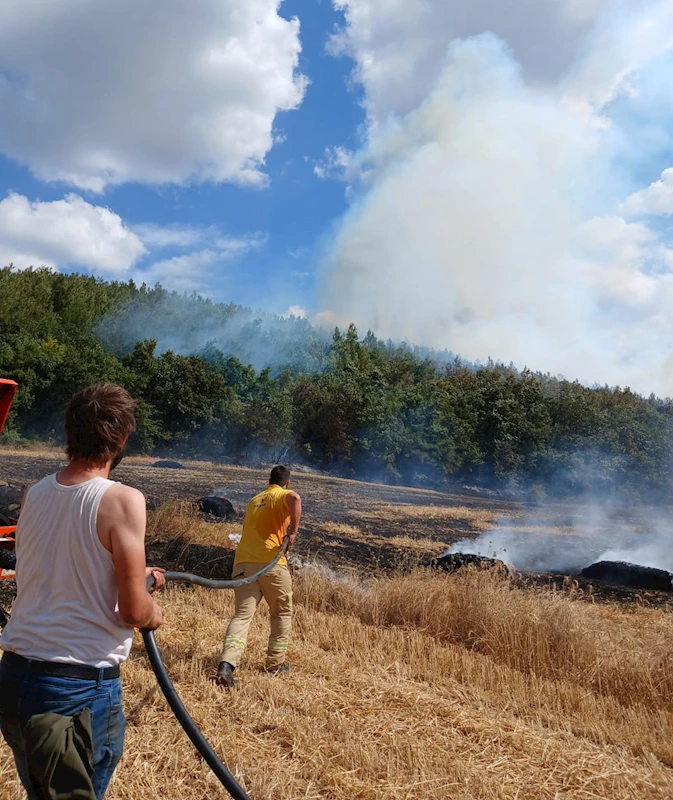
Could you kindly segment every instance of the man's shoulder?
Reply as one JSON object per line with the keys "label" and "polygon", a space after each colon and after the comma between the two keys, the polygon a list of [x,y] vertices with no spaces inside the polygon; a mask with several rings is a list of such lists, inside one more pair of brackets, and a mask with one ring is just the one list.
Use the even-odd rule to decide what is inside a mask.
{"label": "man's shoulder", "polygon": [[126,508],[137,508],[141,506],[144,510],[146,504],[144,494],[139,490],[133,487],[120,483],[115,482],[106,492],[100,504],[120,506]]}
{"label": "man's shoulder", "polygon": [[34,489],[38,488],[47,487],[52,487],[56,479],[56,473],[51,473],[38,480],[32,482],[24,486],[24,496]]}
{"label": "man's shoulder", "polygon": [[274,493],[276,500],[280,500],[284,503],[291,499],[299,498],[297,492],[291,489],[287,489],[284,487],[275,487],[280,490],[275,492]]}
{"label": "man's shoulder", "polygon": [[268,494],[268,488],[261,491],[256,494],[252,497],[248,503],[248,507],[254,507],[255,504],[262,499]]}

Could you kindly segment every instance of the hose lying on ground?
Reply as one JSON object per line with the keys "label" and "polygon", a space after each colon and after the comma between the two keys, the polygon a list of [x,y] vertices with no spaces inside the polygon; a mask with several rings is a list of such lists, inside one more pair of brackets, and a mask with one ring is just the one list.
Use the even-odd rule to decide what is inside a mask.
{"label": "hose lying on ground", "polygon": [[[216,776],[234,800],[250,800],[249,796],[236,780],[205,738],[189,714],[171,681],[160,653],[153,630],[143,629],[141,632],[149,660],[160,687],[172,711],[196,748]],[[193,584],[213,589],[229,589],[236,588],[252,583],[275,567],[287,550],[289,542],[285,539],[280,551],[273,561],[266,565],[258,572],[246,578],[219,581],[207,579],[188,573],[166,572],[164,576],[167,581]],[[153,585],[151,576],[148,580],[148,590]]]}

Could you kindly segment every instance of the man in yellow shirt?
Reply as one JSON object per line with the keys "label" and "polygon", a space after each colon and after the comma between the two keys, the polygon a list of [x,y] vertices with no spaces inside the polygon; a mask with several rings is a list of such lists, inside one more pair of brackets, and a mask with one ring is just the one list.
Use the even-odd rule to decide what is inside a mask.
{"label": "man in yellow shirt", "polygon": [[[251,584],[235,589],[235,614],[228,627],[216,679],[218,685],[230,688],[235,686],[233,672],[239,664],[246,644],[249,627],[261,599],[265,598],[270,610],[271,628],[267,651],[266,670],[273,673],[289,672],[290,668],[285,662],[292,620],[292,583],[285,555],[274,568]],[[235,579],[253,575],[276,557],[286,536],[291,547],[296,538],[302,511],[301,500],[298,494],[290,490],[290,470],[280,465],[273,468],[267,489],[254,497],[247,506],[241,539],[236,551],[232,576]]]}

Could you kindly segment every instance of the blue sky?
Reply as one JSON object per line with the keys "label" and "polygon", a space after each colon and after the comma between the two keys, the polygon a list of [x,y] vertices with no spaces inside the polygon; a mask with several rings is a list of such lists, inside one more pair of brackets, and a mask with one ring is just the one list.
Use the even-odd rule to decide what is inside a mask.
{"label": "blue sky", "polygon": [[452,350],[474,360],[492,357],[582,380],[632,386],[640,391],[673,395],[673,106],[673,8],[668,0],[561,0],[555,3],[436,0],[204,0],[120,0],[113,4],[93,4],[86,0],[5,0],[0,9],[0,262],[88,272],[109,279],[144,281],[279,313],[295,312],[325,326],[355,322],[386,337]]}
{"label": "blue sky", "polygon": [[[362,91],[348,80],[354,64],[349,59],[328,56],[325,45],[336,26],[343,23],[343,15],[328,2],[317,0],[286,0],[279,11],[283,17],[301,19],[301,52],[297,69],[310,79],[300,108],[279,113],[274,119],[274,133],[280,141],[266,155],[264,170],[270,182],[264,188],[244,188],[230,183],[210,181],[190,186],[153,186],[134,182],[108,188],[102,198],[92,193],[82,194],[90,203],[102,203],[121,217],[128,226],[151,223],[159,226],[212,227],[236,239],[259,235],[262,243],[234,261],[212,266],[207,284],[199,287],[215,298],[284,313],[288,297],[297,306],[311,305],[314,294],[316,248],[331,225],[346,210],[345,189],[343,182],[319,179],[314,172],[315,164],[324,161],[326,149],[337,144],[354,150],[361,142],[364,113],[361,104]],[[0,183],[4,190],[26,195],[30,200],[53,201],[63,197],[68,185],[37,180],[28,167],[0,154]],[[142,280],[143,272],[160,255],[162,260],[183,254],[183,248],[169,247],[147,254],[134,265],[134,278]],[[63,271],[87,269],[85,264],[58,264]],[[292,283],[292,292],[277,289],[281,279]]]}

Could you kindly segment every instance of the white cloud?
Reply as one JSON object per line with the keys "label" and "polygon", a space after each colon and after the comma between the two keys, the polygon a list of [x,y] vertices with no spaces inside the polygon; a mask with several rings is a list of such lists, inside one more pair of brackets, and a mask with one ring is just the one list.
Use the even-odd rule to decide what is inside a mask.
{"label": "white cloud", "polygon": [[[203,229],[200,241],[205,245],[200,249],[153,262],[145,268],[136,270],[132,277],[138,282],[152,286],[159,283],[167,289],[182,292],[199,292],[211,296],[214,278],[220,279],[222,266],[235,260],[246,253],[260,248],[265,242],[265,237],[259,234],[242,237],[225,236],[221,234],[213,235],[211,229]],[[161,240],[161,234],[157,232],[157,239]]]}
{"label": "white cloud", "polygon": [[594,109],[601,109],[623,91],[630,91],[629,80],[637,71],[673,47],[673,4],[668,0],[612,0],[606,6],[587,40],[582,56],[571,68],[561,84],[566,101],[589,112]]}
{"label": "white cloud", "polygon": [[245,236],[239,237],[221,235],[213,240],[212,245],[217,251],[223,259],[231,260],[236,258],[251,250],[258,250],[266,244],[267,240],[267,236],[260,232]]}
{"label": "white cloud", "polygon": [[346,179],[349,175],[350,170],[353,163],[353,154],[344,147],[340,146],[326,147],[323,160],[314,164],[314,174],[321,179],[331,178]]}
{"label": "white cloud", "polygon": [[306,310],[303,306],[297,305],[291,305],[283,316],[287,318],[294,317],[300,319],[306,318],[307,314]]}
{"label": "white cloud", "polygon": [[152,223],[144,223],[133,226],[133,230],[148,248],[154,251],[170,248],[177,249],[183,249],[194,248],[200,245],[216,251],[228,259],[248,250],[258,248],[266,242],[266,236],[260,232],[237,237],[223,234],[217,226],[190,226],[177,224],[159,225]]}
{"label": "white cloud", "polygon": [[296,71],[300,49],[298,20],[286,20],[277,13],[281,0],[162,0],[161,4],[130,0],[102,4],[81,0],[4,0],[0,5],[0,103],[3,119],[0,129],[0,151],[25,164],[42,180],[63,180],[84,189],[102,191],[106,186],[132,181],[157,184],[212,180],[257,185],[264,183],[263,160],[274,143],[273,123],[278,112],[298,107],[307,81]]}
{"label": "white cloud", "polygon": [[575,60],[594,21],[610,0],[557,0],[550,2],[535,0],[469,0],[333,0],[334,6],[345,13],[346,27],[331,40],[332,51],[351,55],[356,60],[356,78],[366,88],[365,103],[372,128],[383,122],[391,114],[403,115],[418,107],[444,67],[448,45],[455,39],[491,32],[508,42],[527,79],[536,84],[554,84]]}
{"label": "white cloud", "polygon": [[22,195],[11,193],[0,202],[0,260],[5,263],[13,262],[19,269],[31,266],[75,266],[108,273],[124,273],[146,253],[146,248],[138,236],[127,228],[119,216],[106,208],[89,204],[76,194],[70,194],[60,200],[50,202],[30,201]]}
{"label": "white cloud", "polygon": [[[222,266],[265,244],[267,238],[260,233],[237,237],[224,234],[216,227],[160,226],[153,224],[136,225],[131,230],[117,214],[104,207],[91,205],[76,194],[68,194],[61,200],[49,202],[30,201],[24,196],[12,193],[0,202],[0,266],[12,263],[18,268],[47,266],[53,269],[74,268],[114,278],[132,279],[152,285],[159,283],[171,290],[211,294],[213,281]],[[164,258],[157,258],[158,254],[167,249],[179,254]]]}
{"label": "white cloud", "polygon": [[623,214],[628,217],[649,215],[656,216],[673,215],[673,167],[663,171],[660,180],[654,182],[645,189],[631,194],[623,203],[621,209]]}
{"label": "white cloud", "polygon": [[[589,220],[580,227],[580,235],[584,240],[584,251],[592,266],[596,301],[607,308],[618,311],[616,322],[621,325],[625,322],[633,322],[635,316],[642,317],[645,323],[652,325],[652,315],[657,315],[662,299],[660,292],[665,287],[668,294],[673,264],[673,250],[664,244],[656,233],[642,223],[629,223],[620,217],[596,218]],[[666,325],[673,331],[673,320]],[[633,335],[629,325],[628,336]]]}
{"label": "white cloud", "polygon": [[292,248],[287,251],[287,255],[291,258],[296,260],[305,259],[309,255],[310,251],[308,247],[303,245],[297,246],[299,247]]}
{"label": "white cloud", "polygon": [[594,376],[610,375],[613,382],[626,383],[645,393],[652,391],[673,397],[673,380],[671,376],[671,344],[673,340],[673,319],[669,313],[673,303],[673,249],[643,223],[628,223],[619,217],[593,219],[581,226],[580,232],[585,241],[585,251],[593,278],[593,299],[601,317],[592,319],[586,336],[601,335],[605,343],[603,350],[604,364],[595,366]]}
{"label": "white cloud", "polygon": [[208,229],[193,226],[175,225],[169,225],[163,226],[152,223],[133,225],[133,230],[148,247],[159,249],[172,247],[179,248],[191,247],[201,242],[208,233]]}
{"label": "white cloud", "polygon": [[211,266],[219,261],[219,254],[215,251],[207,249],[155,262],[147,270],[138,271],[135,277],[138,282],[153,286],[158,283],[170,290],[189,293],[203,290],[206,286],[206,277]]}

